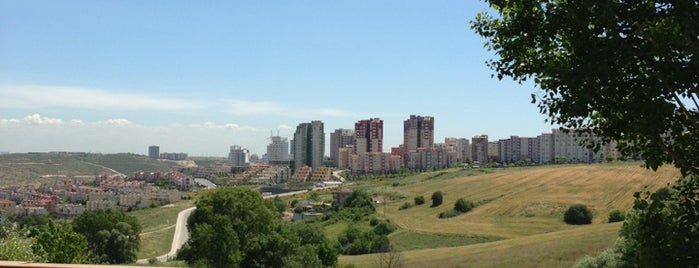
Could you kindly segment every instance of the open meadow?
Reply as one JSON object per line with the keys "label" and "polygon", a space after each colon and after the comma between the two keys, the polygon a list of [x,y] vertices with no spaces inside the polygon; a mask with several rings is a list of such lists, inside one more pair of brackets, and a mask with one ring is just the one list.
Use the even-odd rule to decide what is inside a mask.
{"label": "open meadow", "polygon": [[[639,163],[606,163],[587,165],[564,165],[499,169],[435,171],[402,178],[388,178],[357,182],[356,187],[390,199],[382,204],[376,204],[377,212],[398,226],[398,230],[388,236],[392,243],[399,251],[403,265],[411,267],[557,267],[571,266],[578,259],[587,254],[594,254],[611,245],[616,238],[620,224],[607,224],[608,213],[614,210],[627,211],[632,205],[634,192],[647,190],[654,191],[676,181],[680,173],[672,167],[663,167],[656,172],[642,168]],[[592,225],[574,226],[565,224],[562,219],[566,209],[572,204],[584,204],[593,211],[594,219]],[[477,205],[471,212],[445,219],[438,218],[439,213],[452,209],[455,201],[461,197],[473,202]],[[340,256],[340,264],[355,264],[360,267],[372,266],[380,254],[370,254],[358,256]],[[443,205],[430,208],[430,197],[434,191],[442,191],[444,200]],[[398,210],[405,202],[412,203],[415,196],[424,196],[427,203],[406,209]]]}

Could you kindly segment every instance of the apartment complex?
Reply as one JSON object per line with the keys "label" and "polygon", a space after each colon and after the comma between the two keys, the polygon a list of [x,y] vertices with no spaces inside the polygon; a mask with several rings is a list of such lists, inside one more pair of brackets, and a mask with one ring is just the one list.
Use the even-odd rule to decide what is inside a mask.
{"label": "apartment complex", "polygon": [[[330,157],[336,167],[340,167],[340,149],[345,148],[349,146],[354,146],[355,142],[355,134],[354,130],[350,129],[342,129],[337,129],[330,134]],[[348,159],[344,161],[349,161]]]}
{"label": "apartment complex", "polygon": [[434,144],[434,118],[430,116],[421,116],[411,115],[410,118],[404,121],[404,141],[403,145],[408,152],[415,151],[419,148],[431,148]]}
{"label": "apartment complex", "polygon": [[289,144],[288,139],[278,136],[270,136],[271,143],[266,147],[266,158],[269,163],[282,163],[286,162],[290,160],[289,149]]}
{"label": "apartment complex", "polygon": [[152,145],[148,147],[148,155],[150,159],[158,159],[160,156],[160,150],[159,146],[153,145]]}
{"label": "apartment complex", "polygon": [[498,147],[499,155],[497,161],[504,163],[512,163],[520,161],[529,161],[541,164],[564,163],[582,163],[599,162],[608,159],[614,159],[618,158],[618,153],[616,152],[614,144],[603,146],[597,153],[580,143],[584,140],[589,139],[593,141],[598,141],[597,137],[578,131],[572,129],[568,130],[557,129],[553,129],[551,133],[544,133],[536,137],[524,137],[512,136],[508,139],[503,139],[498,141]]}
{"label": "apartment complex", "polygon": [[376,118],[372,118],[368,120],[361,120],[355,123],[355,144],[354,149],[357,154],[361,153],[382,152],[383,150],[383,120]]}
{"label": "apartment complex", "polygon": [[324,126],[323,122],[317,120],[309,123],[302,123],[297,126],[294,136],[293,146],[294,148],[294,167],[297,168],[304,166],[309,166],[315,169],[321,167],[323,163],[325,144],[325,139]]}
{"label": "apartment complex", "polygon": [[487,163],[489,160],[489,150],[488,135],[480,135],[472,137],[471,142],[471,154],[472,152],[471,161],[477,161],[480,163]]}
{"label": "apartment complex", "polygon": [[233,167],[244,167],[250,165],[250,154],[249,150],[238,145],[232,145],[234,146],[230,146],[229,157],[228,155],[229,164]]}

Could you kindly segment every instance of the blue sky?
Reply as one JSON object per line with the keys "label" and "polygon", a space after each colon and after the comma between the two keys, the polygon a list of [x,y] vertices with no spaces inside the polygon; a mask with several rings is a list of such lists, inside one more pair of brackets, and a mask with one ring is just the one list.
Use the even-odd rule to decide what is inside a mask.
{"label": "blue sky", "polygon": [[241,145],[258,154],[263,154],[270,131],[290,138],[296,125],[313,120],[324,120],[326,134],[337,128],[352,128],[355,121],[376,117],[384,119],[384,152],[402,143],[402,122],[412,114],[434,116],[437,143],[445,137],[470,137],[483,133],[495,140],[512,135],[534,136],[551,129],[528,96],[536,91],[533,85],[523,85],[491,78],[492,71],[483,63],[494,55],[483,48],[483,40],[470,30],[467,22],[488,7],[480,1],[93,1],[0,1],[0,152],[52,151],[127,152],[146,154],[148,145],[157,144],[165,152],[186,152],[194,156],[224,156],[230,145]]}

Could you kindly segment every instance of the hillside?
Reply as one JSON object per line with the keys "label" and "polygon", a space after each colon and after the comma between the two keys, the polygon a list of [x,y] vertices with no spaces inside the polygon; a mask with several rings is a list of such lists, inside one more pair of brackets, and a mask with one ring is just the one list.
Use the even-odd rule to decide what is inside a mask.
{"label": "hillside", "polygon": [[178,166],[177,162],[152,160],[144,156],[132,154],[99,154],[77,153],[27,153],[25,154],[8,154],[0,155],[0,187],[15,185],[38,184],[43,182],[76,176],[91,176],[120,173],[130,175],[137,171],[167,171]]}
{"label": "hillside", "polygon": [[[655,190],[675,181],[679,174],[675,168],[665,167],[655,172],[641,168],[638,163],[613,163],[609,164],[553,166],[491,170],[435,172],[422,174],[402,179],[387,179],[358,183],[357,188],[363,188],[373,193],[395,198],[376,208],[378,212],[385,215],[401,229],[389,237],[398,249],[411,249],[404,242],[420,243],[432,236],[474,237],[500,241],[472,245],[466,240],[459,246],[433,244],[431,249],[406,250],[401,253],[405,264],[414,267],[470,266],[474,260],[493,257],[502,265],[493,265],[486,261],[481,263],[486,266],[510,266],[516,264],[531,263],[525,266],[568,266],[584,254],[593,254],[613,243],[620,224],[606,224],[608,212],[617,209],[625,211],[632,207],[633,193],[645,189]],[[570,226],[563,223],[562,216],[567,207],[573,204],[584,204],[592,209],[595,217],[591,226]],[[448,219],[438,219],[438,213],[451,209],[459,197],[481,204],[471,212]],[[341,263],[367,264],[377,260],[375,255],[341,257]],[[412,202],[414,197],[421,195],[427,199],[427,204],[403,210],[397,210],[404,202]],[[444,203],[436,208],[429,207],[429,199],[434,191],[443,191]],[[404,239],[405,232],[420,234],[421,239]],[[555,258],[555,265],[540,265],[551,261]]]}

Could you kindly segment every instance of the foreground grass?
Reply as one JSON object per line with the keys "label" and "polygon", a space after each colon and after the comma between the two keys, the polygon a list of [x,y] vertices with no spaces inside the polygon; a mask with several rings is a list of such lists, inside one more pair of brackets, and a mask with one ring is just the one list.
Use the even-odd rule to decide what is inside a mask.
{"label": "foreground grass", "polygon": [[[405,251],[400,252],[401,263],[406,267],[570,267],[580,258],[586,255],[593,255],[612,245],[617,237],[621,223],[614,224],[603,224],[584,226],[562,231],[516,238],[487,243],[465,246]],[[353,264],[358,267],[374,267],[381,254],[368,254],[357,256],[340,256],[339,261],[341,265]]]}

